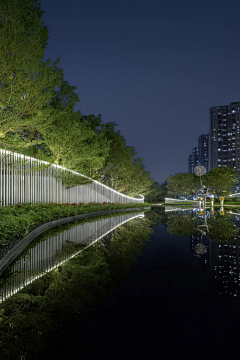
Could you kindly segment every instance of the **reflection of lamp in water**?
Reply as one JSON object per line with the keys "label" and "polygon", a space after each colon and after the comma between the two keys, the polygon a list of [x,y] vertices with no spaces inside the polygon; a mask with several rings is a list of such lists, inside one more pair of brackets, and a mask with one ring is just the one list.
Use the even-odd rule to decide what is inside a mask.
{"label": "reflection of lamp in water", "polygon": [[[194,249],[194,250],[198,256],[203,255],[207,252],[207,247],[202,243],[202,239],[203,235],[206,235],[206,232],[202,230],[202,229],[198,227],[198,230],[201,234],[201,242],[197,244],[196,245]],[[208,231],[208,226],[207,229]],[[202,226],[204,226],[203,224]]]}
{"label": "reflection of lamp in water", "polygon": [[197,244],[196,245],[194,249],[194,250],[198,256],[198,257],[202,257],[200,256],[203,255],[207,252],[207,247],[202,243],[202,239],[203,235],[207,235],[205,234],[209,231],[207,222],[206,213],[206,206],[204,206],[204,211],[200,213],[203,214],[204,214],[204,224],[202,225],[198,225],[197,230],[201,235],[201,242]]}
{"label": "reflection of lamp in water", "polygon": [[201,243],[198,243],[195,247],[195,249],[194,249],[198,256],[199,255],[204,255],[207,251],[207,249],[205,245]]}

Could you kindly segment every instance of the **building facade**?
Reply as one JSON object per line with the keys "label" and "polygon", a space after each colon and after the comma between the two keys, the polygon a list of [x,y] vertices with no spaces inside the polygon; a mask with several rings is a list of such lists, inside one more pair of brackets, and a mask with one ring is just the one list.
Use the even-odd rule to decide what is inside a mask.
{"label": "building facade", "polygon": [[199,154],[198,153],[199,163],[202,165],[206,168],[206,172],[210,171],[209,170],[209,135],[203,134],[199,136],[198,140],[198,144]]}
{"label": "building facade", "polygon": [[190,154],[188,158],[188,173],[193,173],[193,167],[192,154]]}
{"label": "building facade", "polygon": [[194,147],[192,151],[192,154],[189,155],[188,160],[188,172],[190,173],[194,173],[194,168],[198,165],[199,159],[199,151],[198,147]]}
{"label": "building facade", "polygon": [[229,105],[210,107],[209,111],[210,121],[209,148],[209,169],[227,166],[235,170],[239,178],[240,176],[240,148],[239,142],[240,138],[239,131],[239,120],[240,122],[239,114],[240,102],[233,102]]}
{"label": "building facade", "polygon": [[193,174],[194,172],[194,168],[198,165],[199,159],[199,151],[198,147],[194,147],[192,151],[192,156],[193,170]]}

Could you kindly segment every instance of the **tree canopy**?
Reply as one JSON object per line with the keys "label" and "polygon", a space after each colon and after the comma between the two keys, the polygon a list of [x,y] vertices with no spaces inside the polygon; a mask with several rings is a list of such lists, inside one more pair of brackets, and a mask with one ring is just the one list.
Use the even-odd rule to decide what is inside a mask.
{"label": "tree canopy", "polygon": [[147,195],[154,193],[156,198],[158,185],[150,177],[150,173],[146,169],[141,158],[137,158],[137,154],[134,148],[126,145],[126,141],[119,131],[115,131],[116,124],[112,122],[102,124],[101,115],[82,115],[80,111],[75,112],[74,107],[79,101],[75,86],[71,86],[64,78],[63,69],[59,68],[60,58],[53,62],[51,59],[43,60],[48,38],[48,30],[41,18],[43,13],[40,2],[36,0],[1,0],[0,5],[0,103],[0,147],[11,151],[22,152],[34,148],[34,157],[61,165],[103,182],[115,189],[126,194],[133,196],[140,194]]}
{"label": "tree canopy", "polygon": [[208,187],[211,191],[219,197],[220,196],[227,196],[231,193],[234,186],[239,181],[236,174],[234,170],[226,166],[227,167],[222,167],[214,168],[209,171],[209,173],[205,174],[203,179],[204,185]]}
{"label": "tree canopy", "polygon": [[187,173],[177,173],[179,174],[171,175],[166,179],[167,185],[166,184],[167,191],[167,195],[170,196],[178,197],[186,195],[193,195],[197,193],[201,186],[200,183],[200,179],[196,175]]}
{"label": "tree canopy", "polygon": [[108,124],[103,124],[101,130],[105,132],[105,137],[108,141],[110,145],[109,153],[106,159],[105,165],[100,172],[102,175],[102,180],[111,186],[116,190],[132,196],[140,194],[145,195],[149,194],[153,190],[152,186],[154,182],[150,177],[150,173],[148,172],[143,164],[143,159],[135,157],[137,154],[134,148],[127,146],[125,138],[121,135],[119,130],[115,131],[116,123],[106,123]]}
{"label": "tree canopy", "polygon": [[50,59],[43,61],[44,52],[48,37],[48,30],[43,25],[41,18],[43,11],[41,11],[39,2],[30,0],[11,0],[0,2],[0,21],[1,37],[0,62],[0,146],[7,148],[8,147],[21,150],[37,143],[37,129],[47,123],[54,115],[52,107],[48,105],[55,95],[55,88],[61,86],[63,80],[63,71],[58,68],[59,59],[53,63]]}

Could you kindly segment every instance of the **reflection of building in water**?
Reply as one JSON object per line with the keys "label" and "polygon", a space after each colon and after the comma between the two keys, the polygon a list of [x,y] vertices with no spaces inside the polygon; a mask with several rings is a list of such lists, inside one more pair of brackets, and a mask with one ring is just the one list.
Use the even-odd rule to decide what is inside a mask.
{"label": "reflection of building in water", "polygon": [[239,264],[240,256],[240,237],[238,234],[238,238],[231,244],[222,244],[211,242],[211,270],[213,274],[214,278],[214,283],[215,293],[225,297],[235,297],[239,296],[239,289],[240,283],[239,279],[240,273],[240,268]]}
{"label": "reflection of building in water", "polygon": [[[239,287],[240,283],[239,279],[240,273],[239,263],[240,259],[240,234],[238,234],[237,238],[234,242],[228,243],[223,243],[211,242],[211,270],[213,274],[214,278],[214,283],[215,293],[223,297],[235,297],[239,296]],[[239,226],[239,216],[234,216],[233,221],[235,226]]]}
{"label": "reflection of building in water", "polygon": [[[211,271],[213,275],[213,282],[216,295],[223,297],[235,297],[240,296],[240,232],[235,241],[228,244],[227,241],[224,243],[212,242],[210,238],[203,235],[202,242],[207,248],[207,253],[199,256],[196,253],[195,256],[199,257],[203,267],[206,271]],[[200,234],[191,237],[191,250],[194,251],[196,244],[201,243],[201,235]],[[233,221],[235,226],[239,226],[239,216],[234,216]]]}

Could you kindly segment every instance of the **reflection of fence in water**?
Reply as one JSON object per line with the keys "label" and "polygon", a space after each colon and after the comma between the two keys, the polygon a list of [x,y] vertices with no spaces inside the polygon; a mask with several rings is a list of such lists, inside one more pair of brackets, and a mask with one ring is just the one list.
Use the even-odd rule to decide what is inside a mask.
{"label": "reflection of fence in water", "polygon": [[[144,217],[144,213],[139,213],[137,214],[122,214],[116,217],[101,219],[88,223],[78,225],[71,229],[65,231],[54,237],[50,237],[42,241],[33,248],[29,249],[29,253],[17,261],[14,265],[10,267],[10,275],[1,287],[1,277],[0,280],[0,302],[4,301],[38,278],[44,275],[44,273],[51,271],[60,265],[69,260],[119,226],[135,218]],[[83,249],[77,250],[70,246],[68,248],[69,241],[75,244],[83,245]]]}
{"label": "reflection of fence in water", "polygon": [[2,206],[13,204],[29,202],[33,203],[40,202],[68,203],[109,202],[117,202],[122,203],[137,202],[141,203],[144,202],[144,197],[138,198],[134,198],[120,193],[100,183],[74,171],[63,168],[63,167],[20,154],[0,149],[0,204],[2,201]]}

